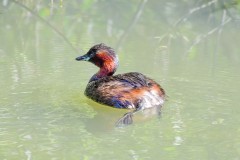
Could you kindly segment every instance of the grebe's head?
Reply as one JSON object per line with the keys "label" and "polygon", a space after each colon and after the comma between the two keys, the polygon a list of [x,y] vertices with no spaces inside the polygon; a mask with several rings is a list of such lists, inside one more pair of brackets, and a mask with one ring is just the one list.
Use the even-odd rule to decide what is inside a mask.
{"label": "grebe's head", "polygon": [[94,45],[94,46],[90,48],[90,49],[85,55],[77,57],[76,60],[79,61],[88,61],[94,64],[100,68],[101,74],[103,74],[103,72],[108,75],[112,75],[116,70],[118,65],[118,58],[114,51],[111,47],[106,46],[106,45],[102,43],[100,44]]}

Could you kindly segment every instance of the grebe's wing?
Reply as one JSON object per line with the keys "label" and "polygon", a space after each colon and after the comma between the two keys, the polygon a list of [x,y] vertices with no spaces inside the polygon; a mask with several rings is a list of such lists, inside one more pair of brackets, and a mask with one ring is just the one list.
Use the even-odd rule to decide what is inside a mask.
{"label": "grebe's wing", "polygon": [[139,108],[141,104],[148,108],[159,104],[163,101],[160,96],[165,92],[161,91],[161,87],[157,83],[140,73],[134,72],[129,72],[131,73],[120,74],[113,76],[108,76],[89,83],[85,91],[85,95],[90,98],[97,102],[111,106],[119,108]]}
{"label": "grebe's wing", "polygon": [[110,77],[112,78],[107,78],[107,80],[112,81],[119,81],[119,82],[124,84],[130,87],[130,86],[134,88],[143,87],[147,87],[151,85],[151,79],[148,78],[142,74],[137,72],[132,72],[128,73],[120,74]]}

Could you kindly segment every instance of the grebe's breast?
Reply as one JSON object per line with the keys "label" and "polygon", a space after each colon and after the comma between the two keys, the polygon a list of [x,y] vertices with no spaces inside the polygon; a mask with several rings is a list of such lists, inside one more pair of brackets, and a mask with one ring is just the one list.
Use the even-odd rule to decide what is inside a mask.
{"label": "grebe's breast", "polygon": [[90,82],[89,83],[85,91],[85,95],[95,101],[100,103],[118,108],[139,108],[139,107],[143,108],[148,108],[164,104],[163,103],[165,98],[165,93],[161,86],[151,79],[147,77],[140,73],[134,72],[129,73],[121,74],[113,76],[109,76]]}

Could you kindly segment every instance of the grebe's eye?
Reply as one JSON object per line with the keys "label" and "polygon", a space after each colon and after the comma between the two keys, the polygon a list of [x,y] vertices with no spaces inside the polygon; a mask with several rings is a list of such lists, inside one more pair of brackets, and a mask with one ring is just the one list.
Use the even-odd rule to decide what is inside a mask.
{"label": "grebe's eye", "polygon": [[92,57],[90,58],[94,57],[95,53],[93,50],[89,52],[89,57]]}
{"label": "grebe's eye", "polygon": [[97,50],[96,49],[92,49],[92,53],[96,54],[97,52]]}

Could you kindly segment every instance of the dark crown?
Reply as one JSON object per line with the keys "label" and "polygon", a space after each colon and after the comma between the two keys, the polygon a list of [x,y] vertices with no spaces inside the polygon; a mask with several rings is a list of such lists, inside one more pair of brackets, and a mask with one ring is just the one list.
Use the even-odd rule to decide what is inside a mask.
{"label": "dark crown", "polygon": [[99,50],[106,50],[110,52],[111,54],[115,54],[114,50],[110,47],[109,47],[103,43],[99,43],[101,44],[94,45],[90,50],[96,51]]}

